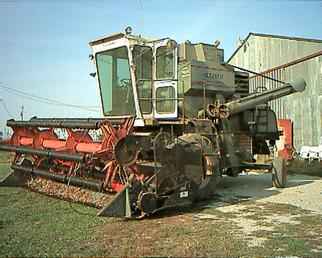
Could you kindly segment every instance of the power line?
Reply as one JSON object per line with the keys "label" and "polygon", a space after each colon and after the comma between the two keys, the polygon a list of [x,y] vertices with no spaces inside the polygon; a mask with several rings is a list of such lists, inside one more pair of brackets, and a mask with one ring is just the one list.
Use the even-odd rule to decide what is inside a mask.
{"label": "power line", "polygon": [[8,109],[6,105],[6,104],[3,99],[0,99],[0,103],[2,104],[3,108],[9,116],[10,117],[14,117]]}
{"label": "power line", "polygon": [[59,106],[63,106],[81,109],[94,112],[99,112],[98,107],[96,106],[86,106],[71,104],[66,103],[56,100],[44,97],[42,97],[19,90],[5,86],[0,82],[0,88],[9,93],[14,94],[23,98],[29,99],[30,100],[35,101],[46,104]]}
{"label": "power line", "polygon": [[71,107],[91,109],[92,108],[99,108],[96,106],[86,106],[70,104],[62,102],[57,100],[51,99],[45,97],[41,97],[36,95],[24,92],[23,91],[12,88],[5,86],[1,83],[0,87],[8,92],[8,91],[12,93],[13,92],[17,95],[22,96],[26,96],[30,99],[35,100],[39,100],[47,104],[51,104],[68,106]]}

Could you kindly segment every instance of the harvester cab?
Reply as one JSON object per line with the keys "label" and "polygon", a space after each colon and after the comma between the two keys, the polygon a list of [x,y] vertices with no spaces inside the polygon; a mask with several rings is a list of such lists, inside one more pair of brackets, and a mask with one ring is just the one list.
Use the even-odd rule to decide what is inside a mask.
{"label": "harvester cab", "polygon": [[[236,73],[234,69],[224,64],[224,56],[223,49],[219,49],[217,45],[211,45],[202,43],[192,44],[188,41],[180,44],[169,38],[150,40],[127,33],[121,33],[95,40],[89,43],[93,51],[91,58],[94,62],[96,67],[97,81],[100,91],[103,112],[105,116],[136,116],[135,126],[144,126],[156,123],[160,120],[176,120],[183,116],[182,112],[186,111],[185,116],[195,117],[198,110],[202,110],[205,97],[207,103],[212,103],[215,95],[220,101],[236,93],[242,96],[248,92],[247,83],[247,74]],[[236,89],[235,78],[244,83],[243,88]],[[183,98],[184,94],[187,102],[184,108]]]}
{"label": "harvester cab", "polygon": [[[306,85],[302,79],[290,84],[280,81],[281,87],[249,95],[248,71],[224,63],[224,50],[218,47],[220,43],[211,44],[186,42],[178,44],[170,38],[151,40],[138,36],[132,35],[129,28],[123,32],[89,42],[92,52],[90,57],[96,68],[96,77],[100,92],[103,118],[32,118],[27,121],[8,120],[6,125],[12,128],[13,134],[10,139],[0,143],[0,150],[16,153],[11,166],[13,172],[0,183],[5,186],[28,186],[34,190],[74,201],[78,201],[101,208],[99,215],[106,216],[137,217],[147,216],[167,207],[189,204],[210,197],[223,175],[236,176],[246,169],[264,169],[272,172],[272,184],[277,187],[286,187],[286,169],[284,160],[276,159],[270,164],[258,164],[254,158],[254,154],[270,154],[270,146],[274,145],[280,134],[277,128],[276,116],[267,103],[272,100],[303,91]],[[62,138],[57,134],[56,129],[64,130],[67,136]],[[91,136],[93,131],[100,132],[99,140]]]}
{"label": "harvester cab", "polygon": [[[145,120],[164,119],[174,119],[178,116],[177,101],[176,97],[178,93],[177,88],[177,46],[176,42],[168,38],[155,41],[150,41],[141,37],[120,33],[90,42],[93,52],[93,61],[95,62],[97,74],[97,80],[100,90],[102,106],[103,112],[105,116],[136,116],[134,126],[145,126]],[[167,99],[163,102],[161,99]]]}

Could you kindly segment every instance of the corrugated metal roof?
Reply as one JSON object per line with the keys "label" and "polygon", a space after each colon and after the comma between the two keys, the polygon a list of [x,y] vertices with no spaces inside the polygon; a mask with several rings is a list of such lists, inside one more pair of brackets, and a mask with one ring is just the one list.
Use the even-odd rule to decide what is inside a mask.
{"label": "corrugated metal roof", "polygon": [[245,39],[244,39],[242,44],[238,47],[227,61],[227,63],[234,57],[237,52],[241,49],[251,36],[267,37],[274,38],[284,39],[300,41],[311,42],[318,43],[322,43],[322,39],[315,39],[298,37],[294,37],[278,35],[269,34],[257,33],[250,32]]}

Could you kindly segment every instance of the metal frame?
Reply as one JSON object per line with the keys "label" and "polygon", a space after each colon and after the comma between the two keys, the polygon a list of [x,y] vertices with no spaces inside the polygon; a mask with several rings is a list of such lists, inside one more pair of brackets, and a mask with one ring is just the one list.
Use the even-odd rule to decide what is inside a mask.
{"label": "metal frame", "polygon": [[[109,50],[115,49],[121,47],[127,47],[128,52],[129,64],[131,68],[134,65],[132,53],[130,46],[130,44],[128,38],[125,37],[118,39],[109,42],[105,42],[101,44],[97,45],[93,45],[91,46],[93,50],[93,54],[95,57],[95,66],[98,73],[98,69],[96,61],[96,54]],[[143,126],[145,125],[141,110],[139,104],[138,97],[138,93],[136,84],[135,75],[133,69],[130,68],[130,74],[131,76],[134,101],[135,109],[136,113],[136,117],[135,121],[134,126]],[[101,88],[98,76],[97,75],[96,80],[96,81],[99,87],[99,89],[102,89]],[[103,104],[102,99],[101,90],[100,91],[101,105],[102,111],[103,109]]]}
{"label": "metal frame", "polygon": [[156,55],[158,48],[162,47],[167,45],[171,40],[170,38],[166,38],[141,44],[136,41],[134,45],[131,41],[134,39],[128,37],[124,35],[123,37],[114,39],[113,37],[110,41],[97,42],[97,44],[90,44],[93,50],[93,54],[95,57],[94,62],[96,67],[97,75],[96,80],[99,87],[97,88],[100,90],[99,94],[101,99],[101,106],[103,109],[103,102],[101,93],[101,86],[99,80],[98,68],[96,61],[96,54],[109,50],[115,49],[121,47],[127,47],[130,67],[133,67],[134,63],[134,58],[132,54],[132,47],[135,45],[140,45],[144,46],[151,47],[153,55],[152,72],[152,99],[151,97],[152,105],[152,112],[149,114],[143,114],[140,106],[136,78],[134,70],[130,68],[131,79],[132,81],[133,93],[136,116],[136,118],[134,126],[144,126],[145,124],[144,119],[168,119],[172,120],[178,118],[178,110],[176,107],[173,113],[158,113],[156,109],[156,100],[157,102],[156,93],[157,89],[164,87],[173,87],[175,91],[175,107],[179,106],[178,105],[178,65],[177,61],[178,57],[178,51],[177,47],[173,50],[174,58],[174,77],[171,79],[167,79],[157,80],[156,75],[156,60],[157,56]]}

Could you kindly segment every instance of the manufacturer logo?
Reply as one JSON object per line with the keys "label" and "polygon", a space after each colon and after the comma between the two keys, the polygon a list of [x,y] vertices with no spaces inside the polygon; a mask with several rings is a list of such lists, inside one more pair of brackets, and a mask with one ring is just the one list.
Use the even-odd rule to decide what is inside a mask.
{"label": "manufacturer logo", "polygon": [[223,80],[224,75],[219,73],[215,73],[207,72],[206,74],[205,72],[205,76],[207,79],[218,80]]}

